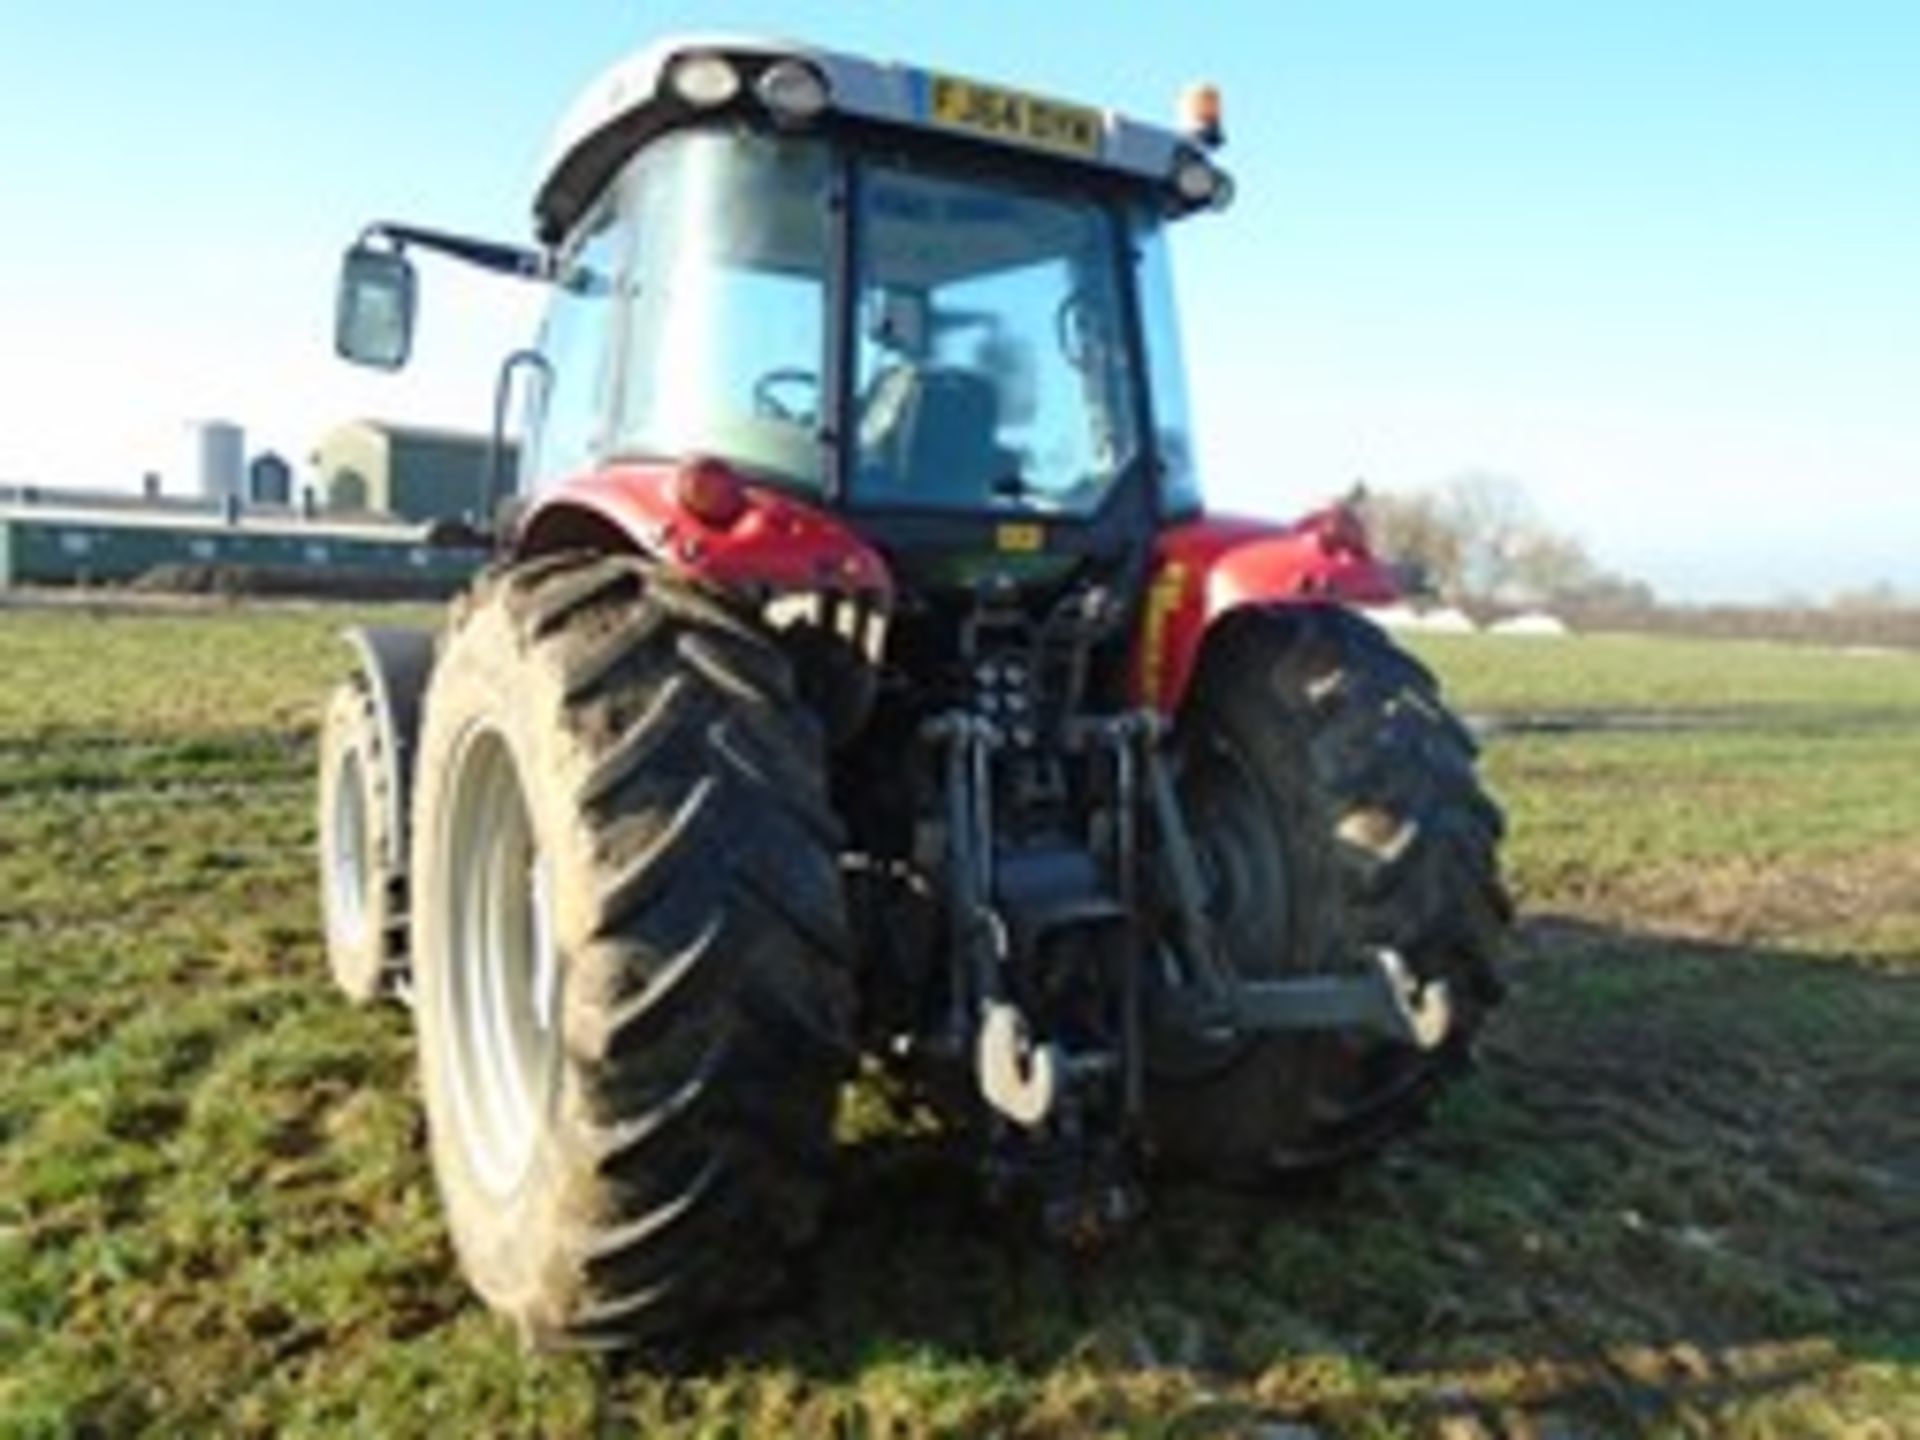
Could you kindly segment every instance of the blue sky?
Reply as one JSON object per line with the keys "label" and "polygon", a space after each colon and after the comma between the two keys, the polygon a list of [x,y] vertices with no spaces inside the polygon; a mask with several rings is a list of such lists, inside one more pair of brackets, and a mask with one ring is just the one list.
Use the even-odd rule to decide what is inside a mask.
{"label": "blue sky", "polygon": [[1237,207],[1184,228],[1178,272],[1205,482],[1220,506],[1284,517],[1360,478],[1402,489],[1485,468],[1522,480],[1548,522],[1582,535],[1603,559],[1682,597],[1766,599],[1887,579],[1920,591],[1920,4],[1706,0],[1358,0],[938,5],[901,0],[448,6],[340,0],[323,7],[10,1],[0,28],[0,479],[130,484],[145,467],[180,475],[184,420],[219,414],[296,457],[331,420],[364,412],[482,426],[495,362],[535,321],[538,297],[508,283],[432,270],[417,363],[399,379],[353,372],[327,350],[333,265],[361,222],[382,215],[518,237],[552,123],[593,73],[660,32],[693,28],[771,31],[993,78],[1163,118],[1184,83],[1205,76],[1224,88]]}

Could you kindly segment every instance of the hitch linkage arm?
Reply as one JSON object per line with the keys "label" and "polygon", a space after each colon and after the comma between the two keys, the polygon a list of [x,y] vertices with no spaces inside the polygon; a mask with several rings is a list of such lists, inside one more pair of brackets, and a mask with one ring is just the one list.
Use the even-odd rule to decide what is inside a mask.
{"label": "hitch linkage arm", "polygon": [[947,849],[952,955],[950,1037],[958,1049],[972,1033],[976,1079],[983,1097],[996,1113],[1026,1129],[1040,1125],[1051,1115],[1067,1084],[1069,1060],[1055,1043],[1035,1043],[1023,1012],[1006,997],[1002,973],[1010,952],[1006,923],[992,906],[993,835],[991,753],[1003,741],[997,726],[982,717],[958,711],[933,718],[922,730],[925,740],[946,746]]}
{"label": "hitch linkage arm", "polygon": [[1144,728],[1145,768],[1167,885],[1174,902],[1181,949],[1197,983],[1162,997],[1160,1003],[1190,1027],[1222,1033],[1364,1030],[1427,1051],[1443,1042],[1452,1026],[1452,1001],[1445,981],[1422,981],[1397,951],[1386,947],[1365,947],[1358,968],[1348,972],[1252,980],[1238,978],[1221,956],[1206,905],[1205,885],[1196,852],[1154,728]]}

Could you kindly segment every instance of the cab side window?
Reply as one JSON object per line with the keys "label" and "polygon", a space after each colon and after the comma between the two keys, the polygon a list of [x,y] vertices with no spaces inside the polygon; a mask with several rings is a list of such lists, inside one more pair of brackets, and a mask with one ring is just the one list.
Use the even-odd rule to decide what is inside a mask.
{"label": "cab side window", "polygon": [[1141,325],[1161,475],[1161,509],[1167,518],[1188,518],[1202,511],[1202,502],[1174,296],[1173,279],[1163,221],[1144,211],[1137,216],[1134,240]]}
{"label": "cab side window", "polygon": [[640,217],[626,287],[633,297],[622,361],[620,417],[612,447],[623,456],[666,458],[696,453],[720,456],[764,482],[817,493],[822,487],[823,372],[828,314],[829,168],[825,147],[804,138],[700,130],[669,137],[644,149],[629,170],[627,211]]}
{"label": "cab side window", "polygon": [[616,331],[621,310],[620,274],[626,257],[626,235],[614,187],[584,222],[562,258],[539,347],[547,362],[540,394],[531,411],[530,442],[523,447],[524,490],[534,490],[588,470],[605,454],[616,423],[618,347]]}

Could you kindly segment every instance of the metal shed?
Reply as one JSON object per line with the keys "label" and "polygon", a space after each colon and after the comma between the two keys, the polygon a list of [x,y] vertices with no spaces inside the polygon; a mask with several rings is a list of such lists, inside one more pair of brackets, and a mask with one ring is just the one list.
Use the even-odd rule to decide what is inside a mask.
{"label": "metal shed", "polygon": [[[357,420],[336,427],[319,441],[312,458],[325,508],[333,514],[383,514],[419,522],[478,514],[482,507],[490,443],[486,437],[458,431],[401,425],[375,420]],[[503,461],[503,472],[511,478],[516,461],[511,446]]]}
{"label": "metal shed", "polygon": [[453,589],[470,576],[484,558],[476,552],[429,547],[417,528],[383,524],[306,523],[292,517],[240,514],[229,521],[217,512],[186,513],[64,507],[54,503],[0,504],[0,586],[127,583],[163,566],[202,566],[326,577],[328,589],[360,578],[375,581],[405,577],[428,589]]}

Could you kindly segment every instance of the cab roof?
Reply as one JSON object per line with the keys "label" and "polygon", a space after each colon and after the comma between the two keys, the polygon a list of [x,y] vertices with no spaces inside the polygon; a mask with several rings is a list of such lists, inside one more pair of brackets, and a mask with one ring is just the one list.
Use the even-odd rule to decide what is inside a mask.
{"label": "cab roof", "polygon": [[[1193,136],[1130,119],[1117,113],[892,62],[881,62],[784,39],[727,35],[683,35],[662,39],[617,63],[586,88],[566,113],[552,141],[534,204],[537,233],[546,244],[564,237],[637,144],[700,113],[674,96],[667,81],[675,62],[688,57],[720,56],[740,68],[743,92],[751,93],[754,79],[779,60],[796,60],[812,67],[827,84],[829,114],[938,135],[970,144],[1056,158],[1150,184],[1166,184],[1178,161],[1197,152]],[[986,127],[954,116],[949,101],[958,97],[995,102],[1003,114],[1042,115],[1051,123]]]}

